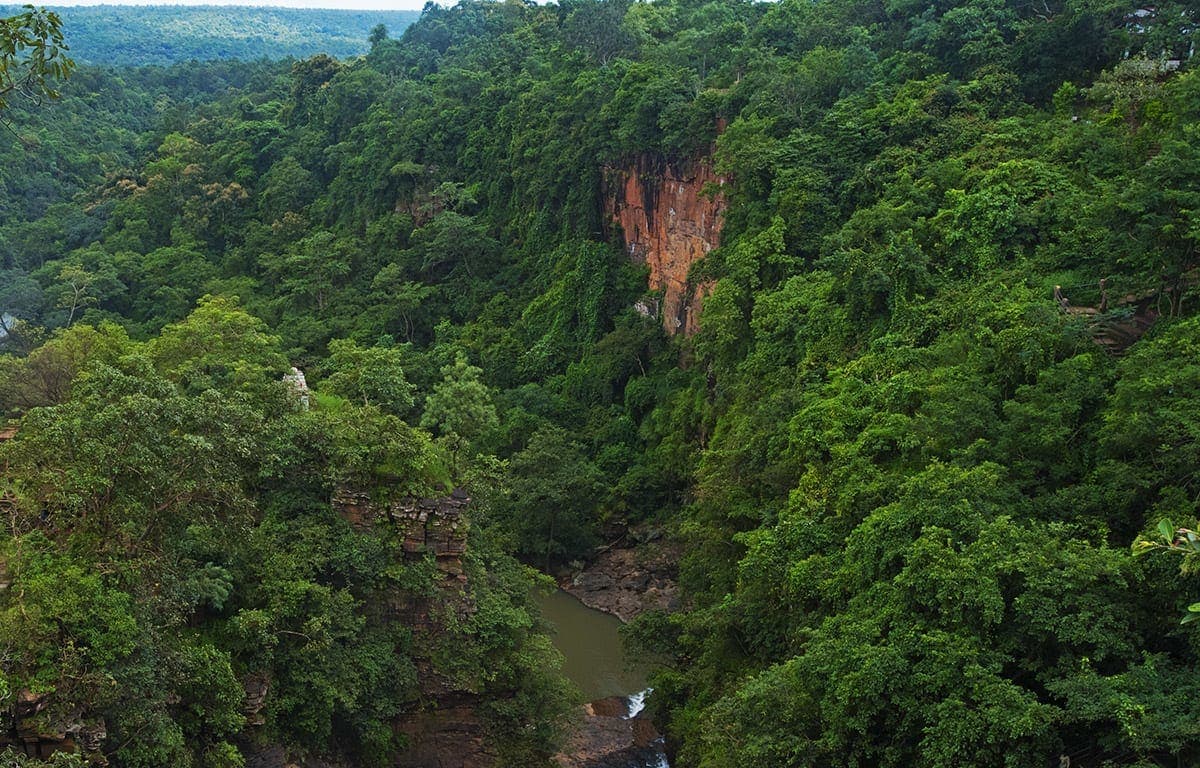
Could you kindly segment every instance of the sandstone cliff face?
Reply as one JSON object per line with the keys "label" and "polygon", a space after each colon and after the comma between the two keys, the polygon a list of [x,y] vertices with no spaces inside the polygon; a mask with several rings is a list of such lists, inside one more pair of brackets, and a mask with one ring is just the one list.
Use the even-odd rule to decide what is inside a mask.
{"label": "sandstone cliff face", "polygon": [[419,559],[427,553],[433,554],[439,571],[454,581],[463,581],[462,557],[466,549],[467,523],[464,514],[470,499],[462,492],[457,490],[449,497],[430,499],[405,498],[385,503],[374,502],[368,493],[347,489],[339,489],[333,496],[332,503],[335,510],[357,530],[364,531],[383,526],[389,526],[397,535],[401,559]]}
{"label": "sandstone cliff face", "polygon": [[[435,645],[445,632],[437,617],[448,605],[463,618],[476,609],[469,598],[462,559],[467,543],[468,525],[465,514],[469,499],[458,490],[450,497],[430,499],[405,498],[385,503],[374,502],[367,493],[342,488],[333,496],[333,508],[359,530],[386,527],[395,533],[398,559],[416,560],[432,554],[441,579],[434,597],[414,596],[398,592],[388,597],[386,604],[377,607],[386,620],[401,622],[413,630],[416,647]],[[416,660],[423,700],[398,718],[394,729],[405,737],[408,745],[394,764],[396,768],[490,768],[496,759],[486,728],[477,711],[478,696],[462,689],[435,670],[430,659],[419,654]]]}
{"label": "sandstone cliff face", "polygon": [[406,714],[397,725],[397,731],[405,737],[408,745],[394,764],[394,768],[489,768],[495,764],[497,757],[487,733],[486,727],[478,712],[478,699],[468,694],[442,696],[437,701],[435,707]]}
{"label": "sandstone cliff face", "polygon": [[[612,227],[619,227],[625,248],[630,257],[650,267],[649,288],[654,291],[662,291],[662,304],[658,309],[667,334],[691,334],[697,330],[701,301],[711,286],[689,282],[688,275],[691,266],[718,245],[726,203],[719,190],[725,180],[716,175],[707,158],[674,164],[659,156],[643,155],[626,167],[606,169],[603,178],[607,218]],[[706,194],[705,187],[717,188],[717,194]],[[654,307],[642,306],[641,311],[652,314]]]}

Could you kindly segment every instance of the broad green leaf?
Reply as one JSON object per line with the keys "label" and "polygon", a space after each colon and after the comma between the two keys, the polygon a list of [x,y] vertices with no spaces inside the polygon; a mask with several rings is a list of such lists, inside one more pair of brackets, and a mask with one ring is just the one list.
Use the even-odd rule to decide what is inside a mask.
{"label": "broad green leaf", "polygon": [[1174,527],[1169,520],[1164,519],[1159,521],[1157,529],[1161,537],[1168,541],[1174,540]]}

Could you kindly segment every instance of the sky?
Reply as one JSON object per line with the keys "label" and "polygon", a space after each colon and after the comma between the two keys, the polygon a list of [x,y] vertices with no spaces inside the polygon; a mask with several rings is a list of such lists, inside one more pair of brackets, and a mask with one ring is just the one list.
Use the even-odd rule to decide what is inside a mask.
{"label": "sky", "polygon": [[420,10],[425,5],[424,0],[38,0],[38,4],[44,4],[51,7],[90,5],[217,5],[271,6],[299,8],[332,8],[350,10]]}

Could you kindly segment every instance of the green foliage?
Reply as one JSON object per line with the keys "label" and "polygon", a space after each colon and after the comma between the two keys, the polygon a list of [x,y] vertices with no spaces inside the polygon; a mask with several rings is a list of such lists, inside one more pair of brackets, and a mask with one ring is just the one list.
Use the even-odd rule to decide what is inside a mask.
{"label": "green foliage", "polygon": [[73,383],[79,373],[93,363],[114,364],[132,348],[128,336],[122,327],[106,322],[98,327],[79,325],[55,331],[49,339],[24,357],[0,356],[0,407],[5,412],[18,414],[36,407],[61,404],[68,398]]}
{"label": "green foliage", "polygon": [[532,435],[526,447],[511,458],[508,469],[510,477],[507,499],[500,514],[505,526],[514,533],[519,553],[548,568],[552,562],[562,562],[585,554],[595,542],[597,522],[595,509],[602,494],[603,476],[564,430],[544,427]]}
{"label": "green foliage", "polygon": [[364,406],[375,405],[393,414],[404,415],[414,404],[413,388],[406,379],[401,364],[403,356],[400,349],[378,347],[364,348],[359,346],[352,340],[338,340],[330,343],[329,348],[330,356],[327,364],[330,372],[323,384],[325,389],[351,400],[360,401]]}
{"label": "green foliage", "polygon": [[[565,2],[555,5],[476,0],[428,8],[396,39],[362,28],[363,59],[315,55],[290,63],[77,73],[54,117],[11,109],[45,159],[9,151],[0,165],[0,320],[11,355],[0,360],[0,401],[21,431],[6,447],[16,546],[43,554],[69,590],[36,589],[3,682],[9,693],[33,681],[107,713],[123,765],[236,763],[233,683],[259,671],[273,678],[267,734],[314,751],[355,745],[356,758],[384,765],[395,747],[388,723],[417,696],[415,653],[430,649],[441,670],[480,695],[504,760],[529,766],[553,751],[566,696],[525,603],[524,576],[502,548],[546,569],[589,553],[607,524],[657,518],[683,538],[683,609],[643,625],[667,660],[655,686],[659,719],[685,766],[1028,766],[1073,754],[1081,764],[1192,764],[1200,757],[1191,620],[1197,594],[1190,529],[1156,523],[1198,518],[1197,289],[1200,81],[1186,52],[1195,33],[1193,8],[1167,2],[1132,18],[1130,3],[906,2]],[[645,292],[645,274],[612,244],[606,168],[685,166],[711,153],[725,207],[720,242],[685,276],[704,293],[698,335],[670,338],[630,308]],[[438,649],[370,610],[385,584],[428,598],[435,569],[390,558],[395,542],[353,530],[328,510],[330,490],[348,484],[380,500],[465,486],[477,501],[466,565],[475,613],[439,616],[454,638]],[[297,364],[319,387],[305,412],[278,379]],[[1185,554],[1182,574],[1169,558],[1131,558],[1131,543]],[[88,597],[102,614],[51,622]],[[75,650],[68,659],[43,652],[53,641]]]}
{"label": "green foliage", "polygon": [[[269,681],[264,717],[271,737],[312,750],[342,749],[369,764],[387,764],[398,747],[389,725],[418,693],[409,626],[382,619],[379,601],[433,595],[437,570],[397,560],[389,531],[357,532],[329,506],[333,487],[369,489],[377,499],[438,494],[447,482],[429,436],[368,403],[328,412],[291,409],[272,374],[279,346],[256,319],[225,299],[206,298],[188,318],[144,343],[132,342],[118,327],[74,325],[5,370],[23,378],[35,372],[58,390],[28,390],[43,401],[27,406],[17,439],[0,446],[6,517],[12,533],[0,553],[0,690],[7,701],[18,690],[47,696],[50,706],[39,715],[50,729],[67,718],[103,719],[120,765],[241,765],[246,676]],[[477,545],[494,570],[511,569],[502,588],[513,603],[499,616],[480,616],[455,647],[477,656],[471,675],[516,664],[510,674],[478,683],[483,697],[518,696],[531,705],[528,730],[511,719],[496,721],[507,748],[543,756],[554,745],[563,709],[544,636],[535,633],[525,600],[526,578],[485,541]],[[335,354],[346,371],[360,369],[394,385],[392,358],[345,342]],[[489,577],[480,570],[478,605],[486,605]],[[445,675],[462,669],[446,661]]]}
{"label": "green foliage", "polygon": [[72,7],[57,10],[68,32],[75,58],[82,63],[107,66],[167,65],[178,62],[236,59],[247,61],[307,56],[322,51],[341,57],[353,57],[367,52],[369,31],[382,20],[393,30],[403,30],[420,15],[412,11],[376,11],[302,10],[283,8],[216,8],[153,6],[108,8]]}
{"label": "green foliage", "polygon": [[[130,596],[108,586],[100,575],[88,572],[82,565],[54,551],[50,542],[44,537],[34,534],[23,539],[6,566],[22,589],[5,608],[3,645],[20,653],[40,656],[45,664],[55,662],[51,648],[62,646],[78,670],[102,668],[128,656],[134,649],[135,627]],[[51,684],[44,669],[39,669],[33,677],[41,687]]]}
{"label": "green foliage", "polygon": [[78,754],[63,752],[57,752],[48,760],[44,761],[29,757],[23,752],[19,752],[12,748],[7,748],[0,756],[0,765],[4,768],[82,768],[85,764],[84,758]]}
{"label": "green foliage", "polygon": [[395,416],[382,413],[373,407],[338,411],[323,416],[330,440],[329,450],[334,458],[332,465],[334,481],[369,488],[380,488],[394,494],[426,495],[445,488],[449,480],[445,469],[435,453],[429,435],[410,426]]}
{"label": "green foliage", "polygon": [[[447,617],[449,637],[437,639],[436,653],[448,671],[469,690],[503,692],[485,703],[481,713],[498,735],[500,765],[513,766],[540,765],[572,726],[572,707],[578,705],[575,688],[557,672],[561,662],[559,653],[532,620],[535,576],[530,569],[498,554],[486,531],[472,533],[470,553],[464,562],[469,579],[476,585],[472,593],[476,608],[465,620],[456,616]],[[545,582],[546,576],[536,576],[536,582]]]}
{"label": "green foliage", "polygon": [[73,60],[66,56],[68,48],[64,41],[61,19],[57,13],[40,8],[25,5],[25,10],[17,15],[0,19],[0,114],[7,109],[12,98],[23,97],[37,99],[43,97],[55,98],[58,94],[54,87],[56,81],[65,80],[75,66]]}
{"label": "green foliage", "polygon": [[481,369],[469,364],[465,355],[459,352],[453,363],[441,368],[443,378],[426,397],[424,413],[421,418],[422,427],[432,430],[449,446],[457,466],[459,454],[488,430],[494,428],[498,421],[496,411],[488,388],[480,379]]}
{"label": "green foliage", "polygon": [[190,392],[233,388],[260,394],[266,392],[286,369],[286,360],[278,350],[278,339],[268,334],[265,323],[240,309],[235,298],[206,296],[186,319],[164,329],[160,336],[147,345],[147,352],[163,374]]}

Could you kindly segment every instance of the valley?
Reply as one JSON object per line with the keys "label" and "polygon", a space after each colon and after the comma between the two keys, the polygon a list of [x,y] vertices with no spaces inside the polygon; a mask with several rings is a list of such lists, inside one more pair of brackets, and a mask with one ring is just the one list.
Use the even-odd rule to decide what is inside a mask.
{"label": "valley", "polygon": [[1185,766],[1199,764],[1200,609],[1200,317],[1200,88],[1193,3],[824,0],[464,0],[411,14],[231,8],[10,8],[0,13],[0,744],[0,768],[929,768]]}

